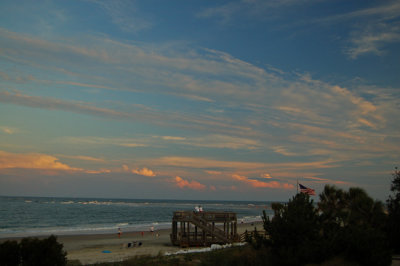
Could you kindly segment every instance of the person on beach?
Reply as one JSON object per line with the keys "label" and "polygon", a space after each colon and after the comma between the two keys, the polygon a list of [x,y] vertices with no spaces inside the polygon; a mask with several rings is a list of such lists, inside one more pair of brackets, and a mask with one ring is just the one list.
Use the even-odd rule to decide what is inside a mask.
{"label": "person on beach", "polygon": [[151,226],[150,229],[151,234],[153,235],[154,233],[154,226]]}
{"label": "person on beach", "polygon": [[203,207],[201,206],[199,206],[199,212],[203,212]]}
{"label": "person on beach", "polygon": [[119,227],[118,229],[118,238],[120,238],[122,233],[121,229]]}
{"label": "person on beach", "polygon": [[199,206],[196,205],[195,208],[194,212],[195,210],[195,213],[198,213],[200,211]]}

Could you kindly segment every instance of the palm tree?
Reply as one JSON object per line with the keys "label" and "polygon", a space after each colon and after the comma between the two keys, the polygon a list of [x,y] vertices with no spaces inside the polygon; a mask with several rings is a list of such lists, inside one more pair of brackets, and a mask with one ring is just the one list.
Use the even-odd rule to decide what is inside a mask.
{"label": "palm tree", "polygon": [[348,193],[346,193],[346,199],[347,211],[347,216],[346,220],[347,224],[360,225],[382,228],[386,217],[383,204],[379,201],[374,201],[363,189],[359,188],[350,188]]}
{"label": "palm tree", "polygon": [[320,201],[318,204],[318,209],[320,213],[321,217],[321,221],[324,223],[330,223],[335,224],[342,225],[344,221],[345,197],[345,192],[342,190],[330,185],[326,185],[323,192],[319,195]]}

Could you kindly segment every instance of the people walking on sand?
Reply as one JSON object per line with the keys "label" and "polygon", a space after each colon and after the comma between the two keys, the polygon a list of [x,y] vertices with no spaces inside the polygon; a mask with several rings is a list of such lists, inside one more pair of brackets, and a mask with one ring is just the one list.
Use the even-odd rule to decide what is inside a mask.
{"label": "people walking on sand", "polygon": [[153,235],[154,233],[154,226],[151,226],[150,229],[151,234]]}
{"label": "people walking on sand", "polygon": [[196,205],[195,208],[195,213],[198,213],[200,210],[199,206]]}
{"label": "people walking on sand", "polygon": [[122,233],[122,231],[119,227],[118,229],[118,238],[120,238]]}

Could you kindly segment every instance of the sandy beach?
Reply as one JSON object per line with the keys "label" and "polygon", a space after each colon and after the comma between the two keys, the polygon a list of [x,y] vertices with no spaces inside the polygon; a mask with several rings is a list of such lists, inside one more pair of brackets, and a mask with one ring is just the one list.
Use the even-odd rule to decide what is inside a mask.
{"label": "sandy beach", "polygon": [[[148,232],[144,232],[143,237],[141,232],[122,232],[120,239],[117,233],[113,234],[86,235],[66,236],[59,236],[58,241],[64,245],[64,249],[68,252],[67,256],[68,260],[78,260],[83,264],[90,264],[100,262],[120,261],[132,257],[139,255],[150,255],[154,256],[168,252],[176,252],[182,249],[182,248],[172,245],[170,239],[170,229],[164,229],[160,230],[156,230],[154,233]],[[248,230],[254,230],[255,225],[258,230],[262,230],[262,222],[257,222],[253,224],[238,224],[238,234],[242,233]],[[142,246],[128,247],[128,243],[135,242],[142,242]]]}

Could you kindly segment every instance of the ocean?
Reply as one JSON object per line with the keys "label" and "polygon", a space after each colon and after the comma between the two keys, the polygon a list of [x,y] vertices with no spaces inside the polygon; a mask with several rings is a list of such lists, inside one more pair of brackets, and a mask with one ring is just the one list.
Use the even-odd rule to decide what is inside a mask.
{"label": "ocean", "polygon": [[271,202],[227,201],[203,201],[181,200],[124,199],[68,198],[30,197],[10,197],[0,196],[0,238],[20,237],[48,235],[52,234],[59,235],[92,234],[117,233],[119,227],[123,232],[134,231],[148,231],[152,225],[156,230],[170,228],[173,212],[180,210],[194,210],[195,205],[201,205],[204,211],[228,211],[237,213],[238,223],[260,221],[263,209],[270,216],[272,215]]}

